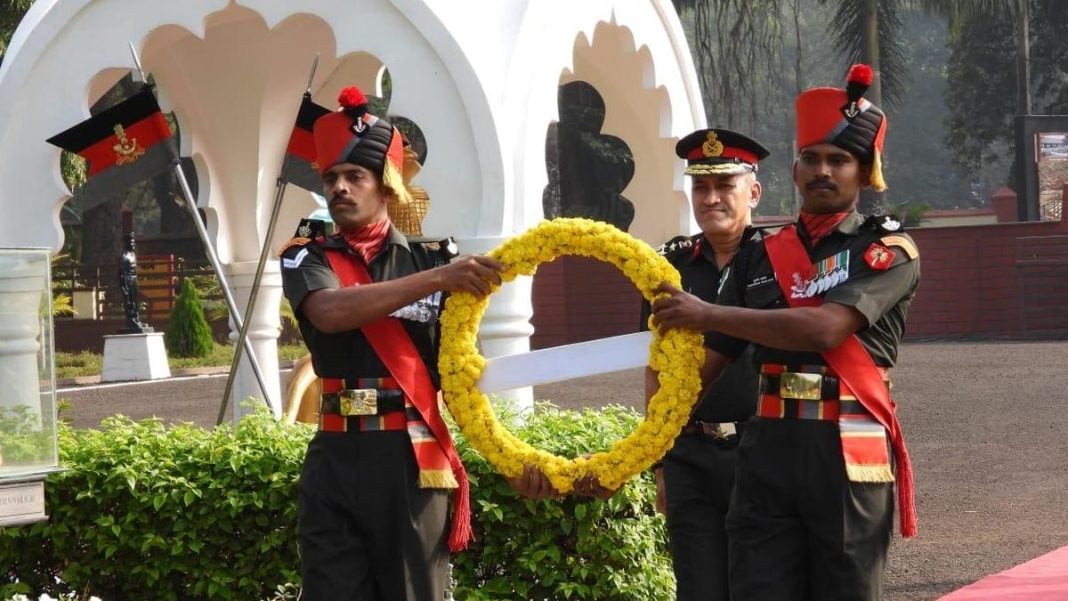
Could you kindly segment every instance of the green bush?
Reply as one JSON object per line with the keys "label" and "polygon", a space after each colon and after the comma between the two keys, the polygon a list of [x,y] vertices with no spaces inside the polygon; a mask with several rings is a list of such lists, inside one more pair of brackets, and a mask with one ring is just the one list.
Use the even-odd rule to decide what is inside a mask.
{"label": "green bush", "polygon": [[283,426],[263,412],[242,420],[236,430],[226,425],[210,431],[189,424],[168,429],[155,419],[135,423],[122,416],[106,419],[100,430],[77,430],[60,427],[60,462],[68,470],[48,477],[45,497],[51,520],[19,528],[0,529],[0,582],[19,583],[7,593],[62,594],[94,595],[106,601],[133,599],[173,600],[260,599],[269,598],[281,583],[299,581],[295,531],[297,477],[311,431],[308,427]]}
{"label": "green bush", "polygon": [[0,465],[9,468],[20,466],[28,467],[54,464],[52,430],[44,426],[41,418],[35,409],[25,405],[0,408]]}
{"label": "green bush", "polygon": [[[189,425],[167,428],[154,419],[136,423],[120,416],[104,421],[101,430],[60,429],[61,462],[69,471],[50,476],[45,488],[50,521],[19,528],[0,529],[0,584],[0,600],[15,593],[96,596],[101,599],[242,600],[290,598],[300,578],[295,529],[299,471],[311,430],[304,426],[283,426],[263,410],[242,420],[235,430],[227,425],[210,431]],[[641,600],[671,598],[673,587],[662,519],[653,512],[654,487],[647,475],[631,481],[610,501],[576,498],[536,502],[519,499],[498,474],[457,435],[457,443],[471,477],[473,520],[477,538],[468,551],[453,557],[457,600]],[[631,430],[639,418],[632,412],[617,408],[578,414],[543,406],[516,433],[541,448],[569,456],[602,449]]]}
{"label": "green bush", "polygon": [[170,355],[178,357],[202,357],[211,353],[214,348],[211,329],[206,320],[199,295],[191,279],[187,278],[182,281],[180,292],[175,301],[175,307],[170,317],[165,335],[165,344]]}
{"label": "green bush", "polygon": [[[472,513],[476,538],[467,552],[454,556],[455,599],[467,601],[536,599],[540,600],[586,600],[609,601],[671,599],[675,594],[663,518],[654,512],[655,484],[648,473],[630,481],[608,501],[572,496],[559,500],[535,501],[519,499],[500,475],[459,436],[457,445],[472,482]],[[634,430],[641,416],[625,408],[613,407],[576,413],[541,404],[520,428],[513,417],[499,416],[518,436],[536,447],[561,456],[572,457],[605,449]]]}

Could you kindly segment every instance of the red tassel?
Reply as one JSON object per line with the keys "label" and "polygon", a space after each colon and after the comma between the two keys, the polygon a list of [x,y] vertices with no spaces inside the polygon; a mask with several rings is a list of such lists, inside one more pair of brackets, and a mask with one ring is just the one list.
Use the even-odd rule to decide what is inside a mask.
{"label": "red tassel", "polygon": [[918,530],[917,523],[917,516],[914,493],[914,482],[911,461],[902,436],[899,430],[891,436],[897,468],[896,481],[901,535],[905,538],[911,538],[916,536]]}
{"label": "red tassel", "polygon": [[847,81],[849,83],[857,83],[862,85],[868,87],[872,84],[874,75],[872,69],[869,65],[861,63],[856,63],[848,70]]}
{"label": "red tassel", "polygon": [[362,105],[366,105],[367,101],[361,90],[355,86],[350,86],[341,90],[338,99],[339,104],[343,108],[356,108]]}
{"label": "red tassel", "polygon": [[448,543],[449,550],[455,553],[466,549],[473,535],[471,521],[469,479],[461,463],[457,465],[453,470],[459,485],[454,494],[454,507],[452,523]]}

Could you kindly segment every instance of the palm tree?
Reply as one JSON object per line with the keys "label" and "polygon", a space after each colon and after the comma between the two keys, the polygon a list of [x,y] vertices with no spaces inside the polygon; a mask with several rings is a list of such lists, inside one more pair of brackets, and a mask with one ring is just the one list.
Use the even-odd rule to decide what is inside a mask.
{"label": "palm tree", "polygon": [[[785,36],[782,24],[789,0],[672,0],[678,12],[692,12],[694,28],[694,44],[699,73],[706,90],[715,90],[716,99],[730,117],[741,107],[755,105],[751,82],[755,66],[763,64],[775,64]],[[946,18],[952,28],[963,19],[1009,11],[1014,15],[1027,15],[1029,0],[810,0],[819,5],[833,7],[834,15],[827,25],[827,32],[834,38],[836,50],[843,56],[842,73],[854,62],[863,62],[872,66],[877,77],[866,95],[877,104],[891,107],[904,96],[907,70],[901,24],[902,11],[917,9]],[[1017,18],[1019,44],[1025,49],[1027,44],[1026,21]],[[795,17],[801,0],[792,0]]]}
{"label": "palm tree", "polygon": [[693,28],[692,49],[702,90],[709,110],[709,120],[730,127],[742,122],[756,120],[766,107],[768,100],[755,74],[774,72],[781,58],[784,35],[783,20],[780,16],[782,0],[672,0],[680,16],[687,12],[692,18]]}

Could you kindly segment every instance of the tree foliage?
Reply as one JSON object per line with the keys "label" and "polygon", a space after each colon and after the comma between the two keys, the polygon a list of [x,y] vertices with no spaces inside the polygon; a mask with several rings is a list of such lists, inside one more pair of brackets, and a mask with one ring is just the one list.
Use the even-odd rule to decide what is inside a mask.
{"label": "tree foliage", "polygon": [[785,26],[781,18],[782,0],[714,1],[690,0],[675,0],[676,10],[689,13],[693,29],[692,48],[710,122],[733,124],[739,122],[752,123],[765,114],[770,100],[761,90],[760,81],[752,76],[758,72],[774,72],[780,63],[784,40]]}
{"label": "tree foliage", "polygon": [[[981,174],[995,164],[1001,177],[1015,153],[1013,118],[1017,113],[1016,66],[1019,49],[1016,34],[1017,12],[1004,8],[1000,10],[959,14],[951,19],[950,59],[947,68],[948,86],[946,100],[949,110],[946,146],[955,164],[970,173]],[[1068,4],[1060,0],[1030,0],[1030,84],[1033,91],[1032,114],[1068,114]]]}
{"label": "tree foliage", "polygon": [[2,63],[3,58],[6,54],[10,40],[15,30],[34,0],[4,0],[0,5],[0,63]]}
{"label": "tree foliage", "polygon": [[[893,108],[902,101],[907,87],[909,70],[906,61],[905,39],[901,14],[905,8],[903,0],[880,0],[871,2],[876,11],[869,13],[866,9],[868,2],[852,0],[819,0],[824,4],[835,4],[835,14],[828,26],[828,33],[835,38],[835,47],[844,61],[842,72],[851,64],[859,62],[877,63],[882,94],[873,100],[884,108]],[[877,57],[866,56],[865,33],[870,24],[868,20],[874,20],[875,39],[873,43],[878,48]]]}
{"label": "tree foliage", "polygon": [[171,355],[179,357],[198,357],[208,355],[213,349],[211,329],[205,318],[199,295],[191,279],[186,278],[182,281],[180,293],[175,300],[175,306],[168,322],[165,338],[165,343],[168,351]]}

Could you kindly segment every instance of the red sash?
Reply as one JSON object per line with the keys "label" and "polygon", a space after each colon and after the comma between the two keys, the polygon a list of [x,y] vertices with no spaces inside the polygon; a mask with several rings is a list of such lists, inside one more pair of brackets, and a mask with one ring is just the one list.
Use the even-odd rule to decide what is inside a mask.
{"label": "red sash", "polygon": [[[424,472],[432,472],[442,467],[449,468],[457,483],[451,533],[448,541],[449,549],[454,552],[465,549],[472,535],[470,516],[469,483],[466,472],[438,408],[437,393],[428,371],[411,339],[398,319],[386,317],[364,325],[360,328],[373,350],[419,413],[433,436],[433,440],[420,441],[413,438],[413,446],[420,469],[420,485],[425,485]],[[326,255],[342,286],[347,287],[373,282],[365,266],[343,251],[327,250]]]}
{"label": "red sash", "polygon": [[[914,496],[914,483],[911,463],[896,414],[896,407],[875,363],[854,333],[838,347],[822,354],[827,363],[854,394],[867,411],[884,427],[889,434],[897,469],[898,498],[901,534],[906,538],[914,536],[917,530],[917,520]],[[787,225],[777,234],[765,237],[765,246],[779,284],[790,307],[819,306],[824,300],[818,295],[807,298],[792,298],[792,275],[798,274],[804,277],[810,274],[812,266],[806,250],[797,235],[795,225]]]}

